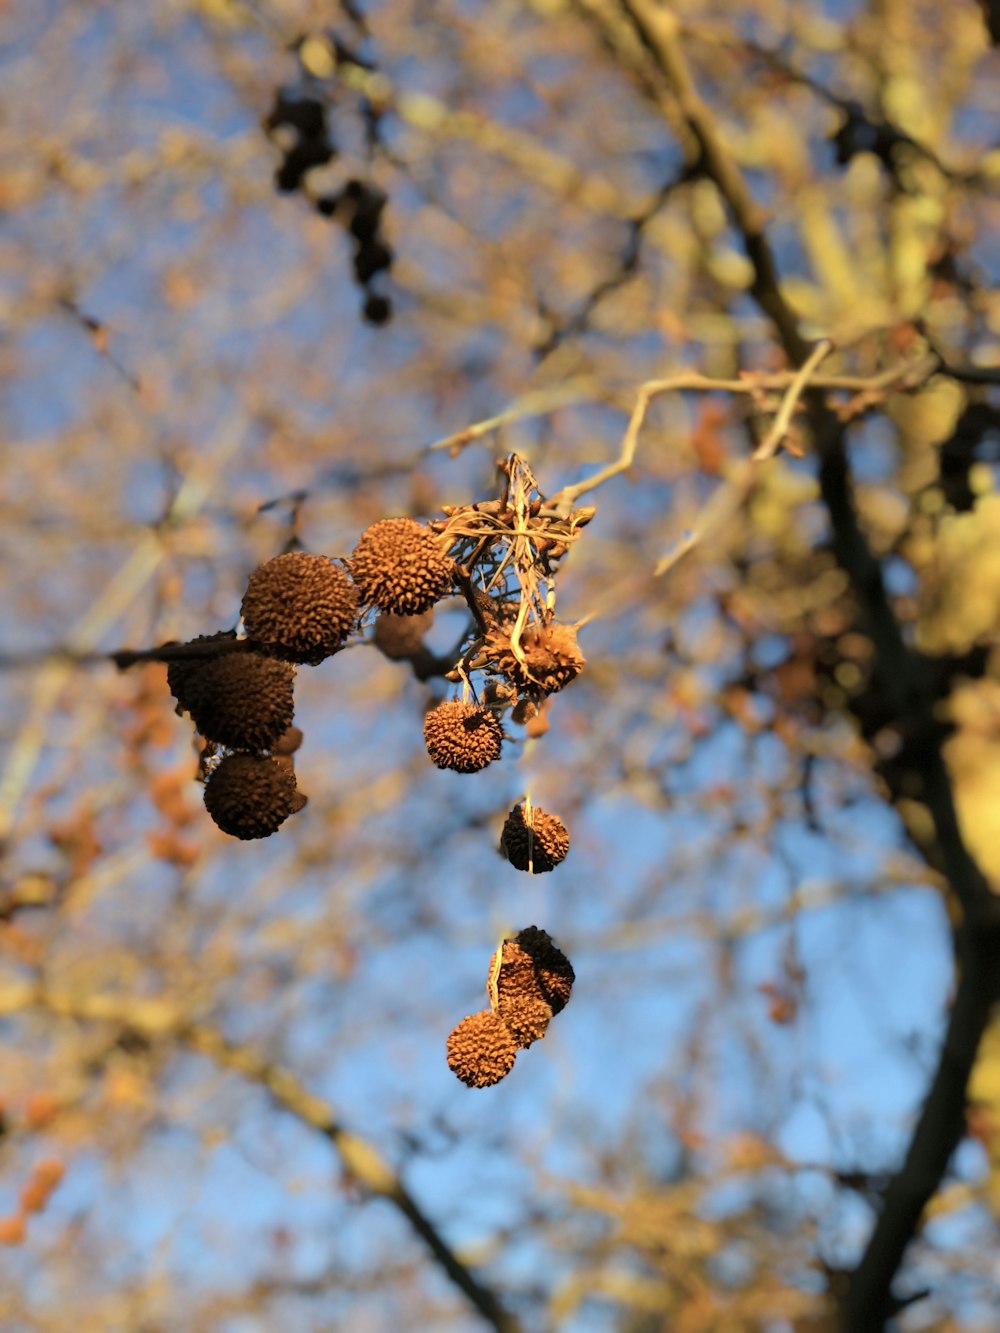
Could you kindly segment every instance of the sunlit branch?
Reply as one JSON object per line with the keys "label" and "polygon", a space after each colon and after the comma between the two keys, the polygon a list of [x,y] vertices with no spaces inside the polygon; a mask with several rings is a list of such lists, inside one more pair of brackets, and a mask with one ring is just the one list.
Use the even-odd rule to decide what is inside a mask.
{"label": "sunlit branch", "polygon": [[290,1072],[270,1062],[248,1046],[230,1041],[209,1025],[192,1022],[169,1000],[65,992],[27,983],[0,989],[0,1017],[39,1008],[73,1020],[109,1023],[149,1041],[173,1040],[267,1090],[281,1107],[326,1138],[334,1147],[346,1175],[367,1194],[385,1199],[401,1213],[430,1250],[436,1262],[488,1324],[501,1333],[519,1333],[520,1322],[504,1308],[495,1294],[462,1262],[396,1172],[371,1141],[345,1128],[327,1101],[314,1095]]}

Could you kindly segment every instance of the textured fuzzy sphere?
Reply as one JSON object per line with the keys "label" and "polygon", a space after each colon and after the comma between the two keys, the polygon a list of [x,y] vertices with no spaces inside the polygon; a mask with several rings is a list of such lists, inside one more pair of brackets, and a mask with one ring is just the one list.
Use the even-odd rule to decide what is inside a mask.
{"label": "textured fuzzy sphere", "polygon": [[559,818],[536,807],[532,807],[530,831],[524,805],[518,805],[511,810],[504,824],[501,837],[501,850],[514,867],[523,871],[529,870],[529,864],[534,873],[548,872],[565,859],[570,845],[569,833]]}
{"label": "textured fuzzy sphere", "polygon": [[384,612],[379,615],[374,625],[374,641],[377,647],[387,659],[395,661],[407,660],[422,649],[424,636],[428,633],[433,623],[433,611],[429,610],[417,615],[400,615]]}
{"label": "textured fuzzy sphere", "polygon": [[521,931],[514,942],[531,959],[537,984],[541,995],[551,1007],[554,1014],[560,1013],[569,1000],[575,977],[575,972],[567,956],[556,946],[547,932],[534,926],[530,926]]}
{"label": "textured fuzzy sphere", "polygon": [[357,616],[357,592],[346,571],[339,565],[323,556],[300,552],[291,552],[274,557],[258,567],[250,577],[242,604],[241,610],[248,637],[273,646],[280,655],[296,662],[316,664],[336,651],[351,632]]}
{"label": "textured fuzzy sphere", "polygon": [[[491,996],[492,1007],[505,1023],[519,1047],[525,1048],[543,1037],[554,1011],[549,996],[545,978],[540,972],[532,955],[521,946],[516,939],[507,939],[501,946],[499,965],[495,973],[495,988]],[[497,960],[495,955],[491,963],[491,980]]]}
{"label": "textured fuzzy sphere", "polygon": [[424,738],[429,756],[437,767],[464,773],[480,771],[500,756],[503,732],[495,715],[470,703],[453,700],[443,702],[426,714],[424,725]]}
{"label": "textured fuzzy sphere", "polygon": [[412,519],[402,517],[381,520],[370,526],[359,539],[350,561],[352,575],[362,601],[384,612],[405,616],[421,614],[450,592],[454,583],[454,562],[444,554],[436,537],[428,527]]}
{"label": "textured fuzzy sphere", "polygon": [[578,646],[576,632],[567,626],[552,624],[547,626],[530,626],[520,636],[519,646],[525,662],[520,661],[514,654],[506,631],[494,629],[487,646],[496,658],[498,670],[520,691],[530,696],[547,695],[560,691],[580,674],[586,662]]}
{"label": "textured fuzzy sphere", "polygon": [[223,832],[242,840],[262,838],[272,835],[287,818],[305,805],[305,798],[297,791],[294,772],[270,758],[246,754],[232,754],[223,758],[209,778],[204,790],[204,803],[212,819]]}
{"label": "textured fuzzy sphere", "polygon": [[501,992],[497,1013],[504,1023],[519,1049],[526,1049],[545,1036],[548,1025],[553,1015],[553,1009],[541,996],[530,994],[505,994]]}
{"label": "textured fuzzy sphere", "polygon": [[254,653],[233,653],[205,662],[187,686],[188,710],[197,729],[205,738],[229,749],[251,751],[270,749],[290,726],[294,711],[293,686],[295,668],[288,663]]}
{"label": "textured fuzzy sphere", "polygon": [[[203,667],[210,661],[217,660],[209,656],[196,656],[169,662],[167,672],[167,681],[169,690],[177,702],[177,712],[189,712],[194,683]],[[209,635],[200,635],[180,646],[185,648],[196,645],[234,641],[236,637],[235,631],[222,631]]]}
{"label": "textured fuzzy sphere", "polygon": [[513,1067],[516,1059],[517,1045],[503,1021],[489,1009],[463,1018],[447,1039],[447,1060],[449,1067],[463,1083],[472,1088],[490,1087],[507,1075]]}

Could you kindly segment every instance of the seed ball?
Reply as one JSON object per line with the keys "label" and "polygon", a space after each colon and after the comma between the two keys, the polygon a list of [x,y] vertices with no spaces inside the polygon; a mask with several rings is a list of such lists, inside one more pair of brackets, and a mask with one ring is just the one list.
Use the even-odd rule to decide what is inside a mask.
{"label": "seed ball", "polygon": [[566,857],[570,844],[569,832],[559,818],[533,806],[529,817],[523,804],[511,809],[504,824],[501,836],[501,850],[511,864],[519,870],[526,871],[530,869],[535,873],[549,872]]}
{"label": "seed ball", "polygon": [[[189,712],[192,684],[206,663],[215,660],[211,655],[200,656],[196,655],[171,661],[168,665],[167,674],[168,688],[177,702],[177,713]],[[210,635],[200,635],[180,646],[185,648],[197,645],[236,640],[235,631],[221,631]]]}
{"label": "seed ball", "polygon": [[381,520],[371,525],[362,535],[355,548],[350,561],[351,572],[362,602],[375,606],[380,610],[398,615],[418,615],[428,610],[451,590],[454,582],[454,562],[444,554],[438,540],[428,527],[412,519],[400,517]]}
{"label": "seed ball", "polygon": [[478,772],[501,756],[502,730],[494,714],[471,703],[453,700],[443,702],[426,714],[423,732],[428,755],[437,767],[464,773]]}
{"label": "seed ball", "polygon": [[387,659],[394,661],[408,660],[423,649],[423,640],[433,624],[433,609],[417,615],[400,615],[384,612],[379,615],[374,625],[374,643]]}
{"label": "seed ball", "polygon": [[501,994],[497,1011],[519,1049],[527,1049],[536,1041],[544,1037],[553,1013],[552,1007],[539,995],[514,993],[505,995]]}
{"label": "seed ball", "polygon": [[186,686],[189,712],[196,727],[203,737],[229,749],[247,751],[259,751],[271,748],[289,727],[293,716],[293,684],[295,669],[291,664],[254,653],[233,653],[204,663]]}
{"label": "seed ball", "polygon": [[204,802],[209,815],[222,831],[241,840],[262,838],[272,835],[290,815],[301,809],[306,802],[296,787],[294,773],[269,757],[238,753],[225,756],[209,778],[204,790]]}
{"label": "seed ball", "polygon": [[502,1020],[489,1009],[463,1018],[447,1039],[447,1063],[454,1074],[471,1089],[493,1086],[507,1075],[514,1066],[517,1053],[516,1043]]}
{"label": "seed ball", "polygon": [[497,955],[491,961],[490,977],[487,983],[493,1009],[503,1019],[519,1047],[526,1048],[544,1036],[554,1011],[544,979],[537,968],[534,957],[513,938],[504,941]]}
{"label": "seed ball", "polygon": [[569,959],[555,944],[548,932],[531,925],[520,932],[516,938],[517,945],[531,958],[540,994],[551,1007],[554,1014],[558,1014],[568,1002],[576,975]]}
{"label": "seed ball", "polygon": [[560,691],[579,675],[586,662],[579,648],[575,631],[566,625],[529,626],[521,635],[519,645],[523,661],[514,654],[508,633],[500,628],[492,632],[487,645],[496,659],[498,669],[520,692],[529,696],[548,695]]}
{"label": "seed ball", "polygon": [[322,556],[297,551],[283,554],[266,561],[251,574],[242,603],[241,611],[248,636],[273,647],[277,654],[292,661],[316,665],[336,651],[352,631],[357,615],[357,593],[344,567]]}

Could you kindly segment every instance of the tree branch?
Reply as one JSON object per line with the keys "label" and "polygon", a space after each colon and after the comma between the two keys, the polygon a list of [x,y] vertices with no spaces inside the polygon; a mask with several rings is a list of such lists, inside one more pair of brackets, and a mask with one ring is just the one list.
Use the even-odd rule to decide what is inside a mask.
{"label": "tree branch", "polygon": [[[836,558],[851,580],[862,622],[874,644],[876,673],[898,725],[921,740],[923,800],[933,820],[935,852],[964,915],[955,939],[959,983],[938,1065],[903,1163],[886,1188],[882,1209],[840,1306],[844,1333],[881,1333],[893,1310],[892,1285],[927,1204],[937,1190],[953,1152],[965,1133],[966,1088],[981,1036],[1000,991],[999,940],[996,899],[961,835],[934,711],[935,701],[922,660],[907,647],[889,601],[880,567],[859,524],[853,500],[846,446],[846,429],[819,390],[812,386],[805,395],[820,466],[820,489],[829,514]],[[804,363],[810,350],[781,291],[774,256],[765,233],[762,216],[695,87],[681,48],[678,19],[652,0],[620,0],[672,91],[700,153],[700,169],[716,184],[742,237],[755,274],[750,292],[771,321],[791,363]],[[938,369],[949,372],[937,353]]]}
{"label": "tree branch", "polygon": [[210,1025],[191,1022],[179,1008],[166,1000],[102,995],[84,995],[33,984],[18,984],[0,991],[0,1016],[42,1008],[51,1013],[76,1020],[111,1023],[150,1042],[173,1040],[269,1091],[277,1103],[302,1122],[318,1131],[332,1144],[347,1175],[370,1195],[384,1198],[399,1211],[426,1245],[442,1270],[484,1320],[499,1333],[520,1333],[520,1323],[457,1255],[394,1170],[371,1141],[343,1127],[330,1104],[309,1092],[293,1074],[270,1062],[250,1047],[231,1042]]}

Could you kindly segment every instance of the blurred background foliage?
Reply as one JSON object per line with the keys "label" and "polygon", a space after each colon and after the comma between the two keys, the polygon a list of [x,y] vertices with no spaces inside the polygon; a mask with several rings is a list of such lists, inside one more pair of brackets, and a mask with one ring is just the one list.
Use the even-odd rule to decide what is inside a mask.
{"label": "blurred background foliage", "polygon": [[[892,708],[860,589],[840,565],[804,413],[794,414],[778,455],[744,470],[774,419],[790,358],[753,245],[762,228],[774,247],[782,303],[805,340],[834,340],[816,379],[845,427],[855,506],[903,642],[919,657],[967,846],[1000,886],[1000,344],[997,60],[980,7],[882,0],[680,0],[675,45],[753,208],[736,219],[692,123],[692,104],[650,40],[650,0],[162,0],[7,0],[0,4],[0,371],[3,381],[0,986],[0,1329],[37,1330],[477,1329],[833,1333],[845,1280],[865,1246],[886,1177],[899,1166],[934,1069],[955,974],[951,934],[961,914],[947,885],[912,737]],[[298,677],[299,779],[310,805],[266,844],[237,844],[214,829],[201,805],[196,753],[156,662],[118,673],[105,655],[235,626],[248,573],[289,545],[345,556],[370,521],[494,496],[499,459],[523,454],[546,494],[579,484],[616,459],[643,383],[678,375],[703,383],[650,396],[632,464],[584,494],[598,511],[560,572],[559,613],[581,621],[587,672],[551,704],[549,733],[533,741],[513,726],[503,762],[472,778],[431,769],[421,744],[422,711],[445,691],[362,643]],[[904,1330],[993,1330],[999,1298],[1000,1034],[989,1029],[973,1079],[967,1138],[925,1216],[897,1286]],[[486,965],[500,932],[533,923],[550,930],[575,963],[574,1003],[502,1085],[471,1093],[446,1068],[443,1042],[458,1018],[483,1006]],[[527,793],[571,828],[569,860],[539,881],[516,873],[495,849],[504,813]],[[380,209],[375,242],[350,231],[359,187]],[[466,612],[442,607],[431,640],[442,653],[462,634]]]}

